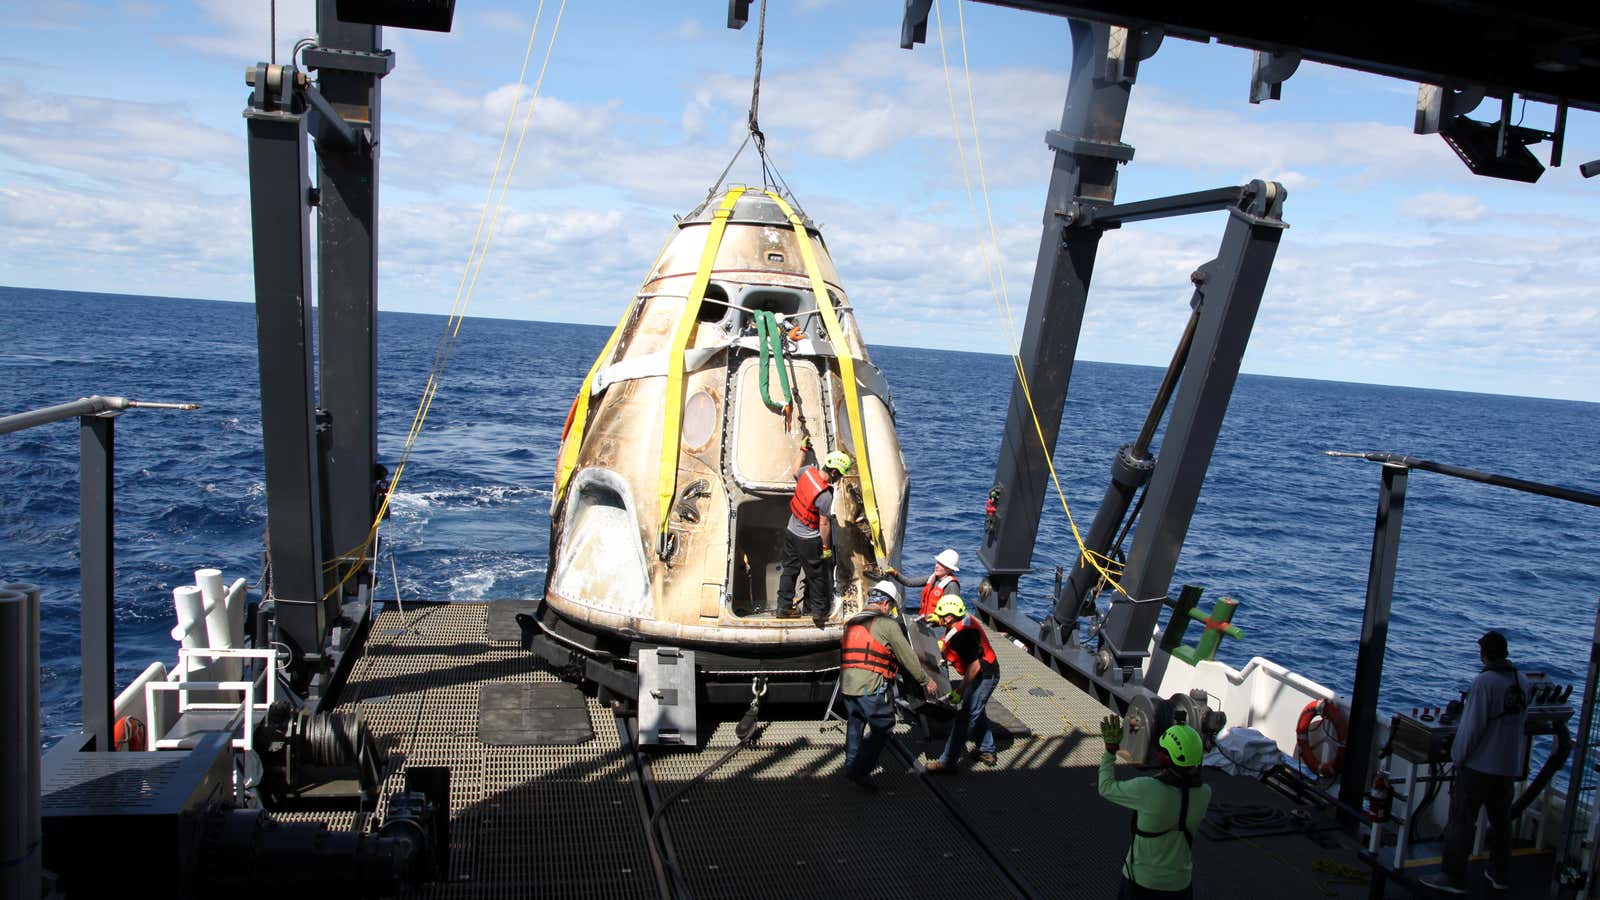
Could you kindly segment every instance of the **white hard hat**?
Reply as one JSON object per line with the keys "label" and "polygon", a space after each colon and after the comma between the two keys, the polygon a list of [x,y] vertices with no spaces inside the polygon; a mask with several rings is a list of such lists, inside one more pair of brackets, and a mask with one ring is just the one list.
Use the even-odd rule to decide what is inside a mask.
{"label": "white hard hat", "polygon": [[889,598],[888,602],[898,605],[900,598],[898,586],[894,582],[885,579],[874,584],[867,594],[867,603],[884,602],[874,596],[881,593]]}
{"label": "white hard hat", "polygon": [[955,549],[951,548],[947,548],[938,554],[935,558],[935,562],[943,565],[952,572],[959,572],[959,555]]}

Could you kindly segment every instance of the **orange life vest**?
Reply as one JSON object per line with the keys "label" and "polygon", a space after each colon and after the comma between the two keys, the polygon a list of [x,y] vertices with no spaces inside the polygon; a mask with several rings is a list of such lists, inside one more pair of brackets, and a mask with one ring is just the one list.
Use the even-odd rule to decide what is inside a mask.
{"label": "orange life vest", "polygon": [[941,578],[937,578],[931,574],[921,594],[921,603],[918,615],[926,616],[932,613],[939,600],[945,593],[947,585],[958,582],[953,575],[948,574]]}
{"label": "orange life vest", "polygon": [[847,623],[841,642],[841,667],[865,669],[892,681],[898,673],[898,663],[891,649],[873,636],[870,629],[873,619],[880,617],[878,613],[866,613],[855,617]]}
{"label": "orange life vest", "polygon": [[792,513],[806,528],[816,530],[819,526],[820,517],[815,507],[815,500],[823,492],[832,487],[816,467],[805,467],[799,474],[794,492],[789,505]]}
{"label": "orange life vest", "polygon": [[961,672],[969,661],[965,661],[951,647],[957,636],[966,631],[972,630],[976,632],[979,641],[983,662],[990,666],[997,665],[997,658],[982,626],[969,614],[950,628],[939,644],[945,658],[954,669]]}

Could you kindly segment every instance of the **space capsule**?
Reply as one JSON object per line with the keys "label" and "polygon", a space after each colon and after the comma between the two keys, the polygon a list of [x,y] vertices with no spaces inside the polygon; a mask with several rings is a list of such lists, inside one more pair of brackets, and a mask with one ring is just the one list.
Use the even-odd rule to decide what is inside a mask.
{"label": "space capsule", "polygon": [[[909,486],[888,386],[869,356],[853,309],[818,228],[775,192],[731,187],[682,218],[595,362],[572,405],[558,458],[551,513],[550,566],[540,619],[544,631],[571,649],[627,666],[641,647],[696,648],[705,674],[835,670],[842,622],[860,610],[868,587],[900,555]],[[805,465],[836,448],[852,456],[854,467],[834,488],[833,595],[825,624],[779,616],[777,595],[797,457],[807,436],[813,449]],[[797,603],[804,594],[804,573],[796,580]]]}

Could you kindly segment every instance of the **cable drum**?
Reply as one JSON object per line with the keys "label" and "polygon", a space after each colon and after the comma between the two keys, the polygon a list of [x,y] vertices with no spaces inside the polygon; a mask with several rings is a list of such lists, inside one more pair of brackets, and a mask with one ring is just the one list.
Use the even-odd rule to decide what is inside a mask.
{"label": "cable drum", "polygon": [[304,765],[332,768],[356,767],[363,793],[374,796],[382,779],[386,764],[368,727],[359,711],[353,714],[326,712],[313,714],[302,711],[291,721],[288,736],[294,747],[294,756]]}

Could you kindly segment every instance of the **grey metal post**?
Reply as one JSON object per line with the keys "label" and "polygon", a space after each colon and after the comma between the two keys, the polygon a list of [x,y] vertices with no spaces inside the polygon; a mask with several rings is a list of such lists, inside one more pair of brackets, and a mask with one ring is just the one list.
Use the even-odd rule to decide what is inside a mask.
{"label": "grey metal post", "polygon": [[309,190],[306,118],[291,83],[297,73],[285,66],[279,79],[264,65],[256,67],[254,98],[245,112],[247,123],[263,439],[274,611],[280,634],[292,641],[311,663],[319,662],[327,622],[321,601],[323,590],[319,463],[315,427],[311,347]]}
{"label": "grey metal post", "polygon": [[1037,430],[1022,386],[1015,378],[993,486],[998,489],[996,527],[986,535],[979,554],[1002,598],[1015,588],[1016,578],[1029,570],[1049,479],[1047,460],[1055,449],[1100,236],[1099,228],[1067,231],[1067,218],[1080,203],[1109,204],[1114,201],[1118,165],[1132,159],[1133,149],[1120,140],[1137,61],[1150,55],[1159,43],[1159,31],[1149,35],[1116,29],[1128,38],[1120,48],[1122,62],[1112,65],[1111,27],[1071,19],[1072,74],[1059,132],[1048,133],[1047,142],[1055,151],[1054,167],[1047,194],[1042,234],[1019,354],[1040,426]]}
{"label": "grey metal post", "polygon": [[0,900],[36,900],[41,892],[40,821],[39,591],[35,586],[17,584],[0,587],[0,772],[4,773],[0,789],[4,799],[0,811],[0,859],[4,859],[5,873],[0,879]]}
{"label": "grey metal post", "polygon": [[113,610],[114,578],[114,415],[86,415],[80,417],[80,627],[82,731],[94,737],[95,750],[110,750],[113,731],[114,665],[115,640]]}
{"label": "grey metal post", "polygon": [[[1286,192],[1278,183],[1253,181],[1233,209],[1208,281],[1189,357],[1198,363],[1186,368],[1174,402],[1122,580],[1123,588],[1137,601],[1165,598],[1206,475],[1282,232],[1281,208]],[[1158,602],[1132,602],[1119,595],[1113,600],[1102,635],[1122,666],[1132,665],[1145,654],[1163,605]]]}
{"label": "grey metal post", "polygon": [[1348,809],[1360,807],[1366,787],[1369,759],[1376,730],[1377,709],[1398,554],[1409,469],[1402,465],[1384,464],[1382,470],[1353,693],[1344,765],[1339,797]]}
{"label": "grey metal post", "polygon": [[[317,64],[319,91],[347,123],[368,126],[367,140],[347,149],[327,140],[318,142],[318,248],[319,386],[320,406],[331,415],[324,479],[326,544],[336,558],[350,554],[364,545],[372,519],[373,470],[377,451],[376,353],[379,94],[384,58],[375,55],[381,41],[381,27],[340,22],[334,0],[319,0],[317,14],[317,46],[309,60]],[[329,598],[325,615],[337,617],[339,596]],[[349,563],[341,565],[333,581],[345,577]],[[345,593],[354,593],[355,579],[349,580]]]}

